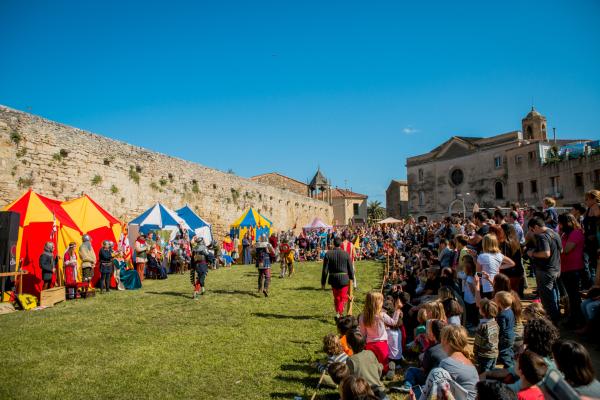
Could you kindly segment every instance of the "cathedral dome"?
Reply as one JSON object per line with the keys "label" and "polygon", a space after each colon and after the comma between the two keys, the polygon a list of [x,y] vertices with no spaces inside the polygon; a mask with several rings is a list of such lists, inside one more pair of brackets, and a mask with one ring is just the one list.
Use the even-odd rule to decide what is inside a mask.
{"label": "cathedral dome", "polygon": [[532,108],[530,112],[529,112],[525,118],[525,119],[540,118],[544,118],[532,105]]}

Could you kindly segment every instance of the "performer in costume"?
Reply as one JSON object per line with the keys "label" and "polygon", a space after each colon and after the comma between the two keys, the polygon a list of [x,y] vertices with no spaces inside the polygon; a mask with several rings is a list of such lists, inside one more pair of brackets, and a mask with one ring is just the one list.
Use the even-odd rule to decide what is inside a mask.
{"label": "performer in costume", "polygon": [[286,274],[291,277],[294,271],[294,251],[290,245],[289,245],[288,241],[285,237],[279,247],[281,264],[281,269],[280,278],[285,278]]}
{"label": "performer in costume", "polygon": [[63,257],[63,266],[65,274],[65,284],[67,291],[67,295],[69,299],[79,298],[81,296],[77,293],[78,271],[78,260],[77,255],[75,250],[76,246],[76,242],[71,242]]}
{"label": "performer in costume", "polygon": [[259,241],[256,246],[256,266],[259,270],[258,283],[258,293],[262,292],[266,298],[269,294],[269,286],[271,278],[271,269],[270,256],[269,254],[273,247],[268,243],[266,235],[262,235],[259,239]]}
{"label": "performer in costume", "polygon": [[118,252],[115,257],[113,261],[115,268],[115,278],[117,282],[117,286],[119,290],[129,290],[138,289],[142,287],[138,272],[134,269],[130,269],[126,259],[124,257],[122,252]]}
{"label": "performer in costume", "polygon": [[347,253],[340,248],[341,242],[341,238],[337,237],[333,239],[334,249],[327,252],[324,258],[323,263],[321,283],[323,291],[327,282],[331,285],[334,299],[334,306],[336,313],[336,317],[343,315],[344,310],[347,300],[352,299],[353,289],[352,282],[354,278],[353,266]]}
{"label": "performer in costume", "polygon": [[39,261],[39,265],[42,271],[43,289],[44,290],[51,288],[53,275],[56,271],[56,267],[58,263],[57,257],[55,258],[53,254],[54,248],[54,244],[51,242],[47,242],[44,246],[44,252],[40,256]]}
{"label": "performer in costume", "polygon": [[94,268],[97,260],[96,255],[93,248],[91,244],[91,237],[85,233],[82,238],[82,243],[79,248],[79,257],[81,261],[82,271],[82,281],[88,283],[91,287],[91,281],[94,275]]}
{"label": "performer in costume", "polygon": [[135,262],[137,271],[142,282],[144,279],[145,266],[147,262],[147,253],[148,249],[145,236],[142,232],[138,237],[135,242],[134,246],[136,254]]}
{"label": "performer in costume", "polygon": [[252,260],[251,253],[251,247],[252,243],[249,236],[248,232],[246,232],[242,241],[242,248],[243,264],[246,265],[251,264]]}
{"label": "performer in costume", "polygon": [[208,250],[201,237],[195,244],[193,248],[191,261],[190,278],[192,285],[194,285],[194,290],[193,299],[197,300],[199,294],[204,295],[205,291],[205,281],[208,270],[208,261],[207,263]]}
{"label": "performer in costume", "polygon": [[356,271],[354,262],[356,257],[355,252],[355,248],[351,241],[350,242],[351,237],[349,232],[344,231],[342,234],[342,238],[343,240],[340,248],[345,251],[348,255],[353,268],[354,274],[354,278],[353,283],[354,289],[357,289]]}

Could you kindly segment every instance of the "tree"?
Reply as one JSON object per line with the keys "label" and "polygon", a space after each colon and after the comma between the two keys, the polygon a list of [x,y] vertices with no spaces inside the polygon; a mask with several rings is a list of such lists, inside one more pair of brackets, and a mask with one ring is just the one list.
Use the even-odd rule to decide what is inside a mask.
{"label": "tree", "polygon": [[367,209],[367,213],[368,219],[371,222],[381,220],[385,218],[386,211],[384,207],[382,207],[381,202],[376,200],[374,201],[369,202]]}

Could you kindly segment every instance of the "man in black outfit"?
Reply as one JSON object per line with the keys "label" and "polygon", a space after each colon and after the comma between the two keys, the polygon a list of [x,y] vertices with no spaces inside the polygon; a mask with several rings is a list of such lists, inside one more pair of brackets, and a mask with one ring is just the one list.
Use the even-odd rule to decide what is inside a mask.
{"label": "man in black outfit", "polygon": [[323,261],[322,277],[321,282],[323,291],[327,282],[331,285],[334,299],[334,305],[337,317],[343,315],[344,309],[348,299],[352,299],[353,290],[352,285],[354,278],[354,271],[348,254],[340,248],[342,240],[338,236],[333,240],[334,245],[334,249],[327,252]]}

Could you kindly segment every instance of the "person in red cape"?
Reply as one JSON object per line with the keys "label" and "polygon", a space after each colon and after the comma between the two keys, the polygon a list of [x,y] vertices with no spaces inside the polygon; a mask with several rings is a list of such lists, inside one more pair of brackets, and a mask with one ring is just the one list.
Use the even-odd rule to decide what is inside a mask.
{"label": "person in red cape", "polygon": [[72,299],[80,296],[75,292],[77,292],[78,270],[78,259],[76,251],[76,242],[71,242],[63,257],[63,264],[65,276],[65,285],[67,289],[68,298]]}

